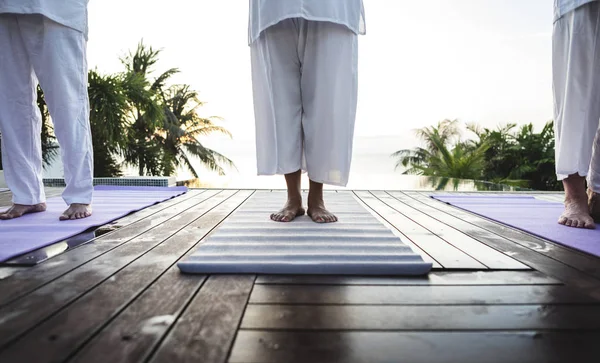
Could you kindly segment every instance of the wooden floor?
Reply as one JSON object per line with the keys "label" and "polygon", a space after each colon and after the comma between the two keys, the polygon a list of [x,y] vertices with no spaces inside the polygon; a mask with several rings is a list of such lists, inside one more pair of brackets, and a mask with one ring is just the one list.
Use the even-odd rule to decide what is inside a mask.
{"label": "wooden floor", "polygon": [[[251,190],[192,190],[185,195],[128,216],[110,225],[106,234],[30,268],[0,267],[0,324],[0,362],[234,362],[238,363],[297,362],[389,363],[394,362],[597,362],[600,355],[600,260],[498,224],[431,199],[426,192],[349,191],[406,242],[434,264],[435,269],[427,278],[390,278],[318,276],[193,276],[180,274],[176,264],[255,192]],[[540,193],[539,197],[558,201],[558,195]]]}

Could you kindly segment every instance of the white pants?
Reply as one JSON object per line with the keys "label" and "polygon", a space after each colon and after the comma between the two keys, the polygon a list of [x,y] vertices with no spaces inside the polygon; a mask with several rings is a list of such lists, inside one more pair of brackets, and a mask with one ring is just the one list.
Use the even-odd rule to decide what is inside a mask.
{"label": "white pants", "polygon": [[256,129],[258,175],[288,174],[300,170],[307,171],[311,181],[346,187],[350,171],[357,100],[357,50],[358,42],[357,35],[346,27],[335,23],[310,21],[302,19],[287,19],[265,30],[251,46],[252,73]]}
{"label": "white pants", "polygon": [[41,117],[37,104],[36,88],[38,81],[42,88],[60,147],[64,168],[66,188],[62,196],[67,204],[78,203],[91,204],[93,189],[93,155],[89,119],[89,102],[87,88],[86,40],[83,33],[59,24],[39,15],[0,14],[0,131],[2,135],[2,158],[6,181],[14,196],[13,203],[29,205],[45,202],[45,196],[42,180],[41,129]]}
{"label": "white pants", "polygon": [[553,34],[553,67],[554,109],[556,129],[556,170],[558,179],[561,180],[572,174],[588,175],[588,186],[596,192],[600,192],[600,2],[592,2],[565,15],[555,23]]}

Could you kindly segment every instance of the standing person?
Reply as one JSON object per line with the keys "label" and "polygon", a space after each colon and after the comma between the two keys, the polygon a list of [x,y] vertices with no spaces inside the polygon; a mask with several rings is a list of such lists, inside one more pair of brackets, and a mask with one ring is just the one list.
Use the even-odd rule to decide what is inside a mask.
{"label": "standing person", "polygon": [[41,129],[41,118],[36,102],[36,89],[38,81],[42,88],[61,148],[66,186],[62,197],[70,207],[60,216],[61,220],[84,218],[90,216],[93,190],[93,155],[89,119],[89,102],[87,90],[87,68],[86,53],[88,29],[87,16],[88,0],[0,0],[0,131],[2,135],[2,155],[6,181],[13,194],[13,207],[0,214],[0,219],[11,219],[30,213],[46,211],[45,196],[42,180]]}
{"label": "standing person", "polygon": [[[595,228],[594,218],[597,223],[600,219],[600,38],[600,2],[593,0],[555,0],[554,6],[553,55],[553,75],[556,134],[556,168],[558,179],[563,181],[565,192],[565,210],[559,219],[559,223],[576,228]],[[588,178],[586,192],[586,175]]]}
{"label": "standing person", "polygon": [[273,221],[288,222],[305,213],[301,193],[301,173],[306,170],[310,181],[307,213],[316,223],[336,222],[338,218],[327,210],[323,198],[323,184],[347,186],[351,161],[357,99],[358,34],[365,34],[364,11],[362,0],[250,0],[249,31],[256,130],[258,175],[285,175],[287,187],[287,201],[281,210],[271,215]]}

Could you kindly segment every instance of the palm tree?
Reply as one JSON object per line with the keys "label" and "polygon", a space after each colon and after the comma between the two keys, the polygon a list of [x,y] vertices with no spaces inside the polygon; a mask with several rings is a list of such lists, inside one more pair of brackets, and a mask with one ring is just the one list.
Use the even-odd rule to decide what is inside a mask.
{"label": "palm tree", "polygon": [[169,78],[179,70],[170,69],[151,82],[148,78],[153,71],[152,67],[157,63],[159,52],[150,47],[146,47],[141,41],[135,53],[129,55],[121,60],[126,68],[124,79],[125,92],[129,103],[130,130],[127,136],[127,145],[123,151],[125,163],[133,166],[137,166],[139,175],[164,175],[163,156],[160,145],[156,141],[154,137],[158,128],[163,125],[165,115],[159,92]]}
{"label": "palm tree", "polygon": [[417,136],[423,141],[426,146],[417,148],[412,150],[408,149],[400,150],[392,154],[392,157],[397,158],[396,169],[401,166],[407,168],[403,174],[411,174],[442,177],[468,179],[476,179],[481,178],[485,162],[485,156],[488,146],[484,143],[474,148],[463,142],[459,142],[460,132],[456,120],[443,120],[435,127],[431,126],[416,131]]}
{"label": "palm tree", "polygon": [[177,166],[183,166],[198,179],[198,172],[193,165],[191,158],[197,158],[212,171],[215,171],[224,176],[223,166],[233,166],[233,162],[229,159],[216,151],[203,146],[197,138],[214,133],[220,133],[231,137],[230,133],[224,128],[213,123],[221,118],[215,117],[201,118],[196,111],[204,104],[198,98],[197,92],[190,89],[189,85],[175,85],[162,92],[163,103],[165,112],[164,125],[156,136],[164,154],[163,163],[167,174],[173,174]]}
{"label": "palm tree", "polygon": [[198,178],[198,172],[193,165],[193,157],[212,170],[224,175],[224,166],[234,166],[231,160],[214,150],[207,148],[199,141],[199,137],[216,132],[231,136],[227,130],[215,124],[218,117],[201,118],[197,113],[202,104],[196,92],[186,85],[166,86],[169,79],[179,71],[175,67],[159,75],[153,82],[148,80],[153,66],[157,63],[160,52],[140,43],[135,53],[121,60],[126,67],[125,82],[130,105],[132,123],[128,138],[127,145],[123,154],[126,164],[137,165],[140,175],[173,175],[178,167],[183,166]]}
{"label": "palm tree", "polygon": [[460,132],[458,128],[458,121],[445,119],[439,122],[437,127],[431,126],[415,130],[415,135],[425,143],[425,148],[418,147],[415,149],[406,149],[400,150],[392,154],[392,157],[399,158],[395,166],[395,170],[401,167],[409,168],[403,174],[422,174],[423,167],[427,162],[431,156],[439,151],[452,141],[460,136]]}
{"label": "palm tree", "polygon": [[527,180],[530,187],[535,189],[552,190],[560,190],[562,187],[562,183],[557,182],[555,170],[555,148],[554,121],[549,121],[539,133],[534,132],[532,123],[523,125],[515,136],[518,147],[515,147],[513,154],[516,161],[516,167],[510,172],[510,177]]}
{"label": "palm tree", "polygon": [[89,85],[88,90],[90,102],[90,122],[92,134],[92,141],[94,152],[94,177],[117,177],[122,175],[122,171],[116,156],[121,155],[126,145],[127,137],[127,117],[129,105],[125,90],[122,74],[102,76],[95,70],[90,70],[88,77]]}

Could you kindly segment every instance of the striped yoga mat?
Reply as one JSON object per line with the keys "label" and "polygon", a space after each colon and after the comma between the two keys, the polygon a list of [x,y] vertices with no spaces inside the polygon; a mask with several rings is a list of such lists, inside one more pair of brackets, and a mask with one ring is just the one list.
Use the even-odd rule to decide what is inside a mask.
{"label": "striped yoga mat", "polygon": [[328,224],[313,223],[307,215],[288,223],[273,222],[269,218],[270,213],[280,208],[285,198],[284,192],[257,192],[204,241],[194,253],[177,264],[183,273],[226,273],[306,274],[387,275],[424,275],[431,270],[432,264],[425,261],[357,201],[351,192],[328,192],[326,198],[327,207],[338,216],[340,222]]}

